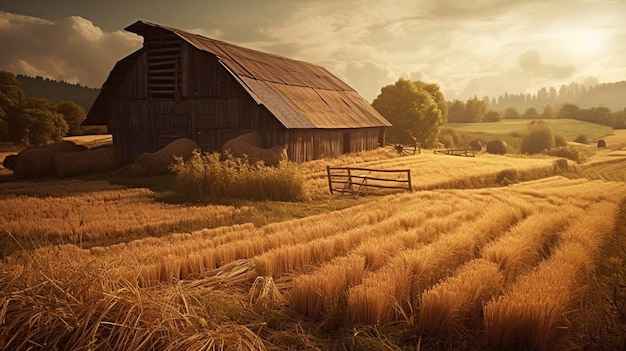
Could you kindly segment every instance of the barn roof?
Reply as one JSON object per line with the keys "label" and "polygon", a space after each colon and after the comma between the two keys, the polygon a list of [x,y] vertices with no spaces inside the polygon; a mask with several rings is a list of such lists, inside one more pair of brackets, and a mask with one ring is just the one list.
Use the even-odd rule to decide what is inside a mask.
{"label": "barn roof", "polygon": [[[390,126],[391,124],[383,117],[363,98],[352,88],[321,66],[268,53],[261,52],[166,26],[138,21],[124,29],[143,36],[169,32],[173,33],[198,49],[213,54],[226,69],[250,95],[257,103],[264,106],[287,128],[356,128]],[[132,54],[117,63],[104,85],[103,90],[90,112],[96,114],[98,108],[102,108],[112,90],[121,80],[121,71],[125,71],[124,67],[134,58]]]}

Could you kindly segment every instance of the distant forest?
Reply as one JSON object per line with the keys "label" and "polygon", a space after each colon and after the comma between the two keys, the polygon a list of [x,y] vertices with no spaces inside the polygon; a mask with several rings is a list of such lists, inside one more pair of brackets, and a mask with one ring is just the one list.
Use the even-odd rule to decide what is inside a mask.
{"label": "distant forest", "polygon": [[590,86],[577,83],[572,83],[568,85],[562,85],[558,90],[552,86],[548,88],[544,87],[531,94],[513,94],[505,93],[496,98],[486,97],[482,100],[487,100],[489,109],[504,111],[508,108],[513,107],[521,112],[529,108],[534,108],[540,111],[549,105],[556,109],[561,105],[568,103],[573,104],[583,109],[598,107],[605,107],[614,112],[622,110],[626,107],[626,81],[611,83],[604,83]]}
{"label": "distant forest", "polygon": [[73,84],[62,81],[60,82],[38,76],[33,77],[17,74],[16,76],[21,85],[22,89],[28,97],[45,98],[57,103],[61,101],[72,101],[81,106],[87,111],[89,111],[93,103],[100,92],[100,89],[86,87],[79,84]]}

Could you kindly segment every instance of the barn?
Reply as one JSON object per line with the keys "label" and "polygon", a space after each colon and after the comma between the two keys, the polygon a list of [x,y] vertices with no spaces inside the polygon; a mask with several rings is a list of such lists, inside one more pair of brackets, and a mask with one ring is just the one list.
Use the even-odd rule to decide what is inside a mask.
{"label": "barn", "polygon": [[218,151],[227,140],[249,132],[257,132],[261,135],[263,147],[285,146],[290,161],[303,162],[348,153],[374,149],[385,143],[385,128],[392,125],[351,87],[322,67],[309,63],[246,48],[166,26],[138,21],[124,29],[144,37],[142,48],[117,62],[110,73],[83,124],[88,125],[106,125],[115,145],[121,151],[125,163],[131,163],[140,153],[156,151],[173,140],[183,137],[193,139],[205,151]]}

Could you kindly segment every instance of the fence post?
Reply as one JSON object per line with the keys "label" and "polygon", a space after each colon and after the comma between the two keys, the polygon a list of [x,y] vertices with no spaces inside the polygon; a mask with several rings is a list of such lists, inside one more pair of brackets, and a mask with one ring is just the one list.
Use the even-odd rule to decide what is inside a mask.
{"label": "fence post", "polygon": [[327,166],[327,173],[329,188],[330,194],[333,195],[333,189],[332,184],[331,173],[330,166]]}
{"label": "fence post", "polygon": [[408,184],[408,188],[409,192],[412,192],[412,184],[411,179],[410,170],[411,169],[407,170]]}

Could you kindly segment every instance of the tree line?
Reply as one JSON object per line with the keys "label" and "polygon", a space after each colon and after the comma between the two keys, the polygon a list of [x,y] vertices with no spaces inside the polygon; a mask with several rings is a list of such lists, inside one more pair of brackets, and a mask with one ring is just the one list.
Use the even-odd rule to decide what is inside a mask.
{"label": "tree line", "polygon": [[33,77],[17,74],[17,79],[20,83],[23,90],[28,96],[45,98],[54,102],[69,100],[73,101],[88,111],[100,92],[100,89],[86,87],[79,84],[74,84],[63,81],[57,81],[39,76]]}
{"label": "tree line", "polygon": [[10,142],[26,146],[33,145],[43,145],[60,140],[67,135],[81,135],[81,124],[86,117],[86,112],[84,108],[73,101],[65,100],[57,103],[45,98],[27,96],[15,74],[0,70],[0,141]]}
{"label": "tree line", "polygon": [[626,129],[626,108],[616,112],[611,111],[608,107],[602,106],[586,108],[582,108],[575,104],[567,102],[560,104],[555,107],[552,105],[546,105],[541,109],[534,107],[527,107],[522,113],[514,106],[506,107],[503,111],[492,107],[489,102],[489,98],[480,99],[473,97],[465,102],[457,100],[448,103],[448,122],[459,123],[496,122],[502,119],[540,119],[565,118],[581,120],[609,126],[615,129]]}

